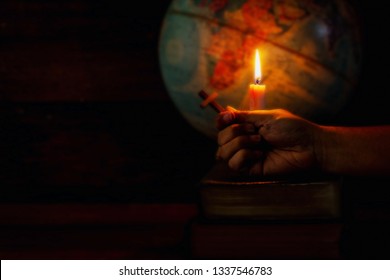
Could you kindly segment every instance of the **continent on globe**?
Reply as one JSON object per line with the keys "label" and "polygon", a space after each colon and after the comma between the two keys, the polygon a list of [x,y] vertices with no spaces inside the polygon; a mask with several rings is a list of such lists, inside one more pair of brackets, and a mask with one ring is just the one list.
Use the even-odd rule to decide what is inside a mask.
{"label": "continent on globe", "polygon": [[343,0],[322,1],[308,0],[304,1],[284,0],[173,0],[166,14],[161,31],[159,51],[160,65],[164,81],[171,98],[185,119],[199,131],[211,137],[215,137],[217,132],[215,128],[215,112],[210,109],[202,110],[199,106],[198,92],[202,89],[218,93],[218,101],[224,106],[228,105],[246,110],[244,102],[248,93],[249,84],[253,82],[253,57],[256,47],[261,50],[262,58],[263,83],[267,85],[266,98],[266,108],[283,108],[306,118],[317,121],[330,119],[340,111],[349,99],[357,82],[361,61],[361,46],[358,20],[352,8]]}

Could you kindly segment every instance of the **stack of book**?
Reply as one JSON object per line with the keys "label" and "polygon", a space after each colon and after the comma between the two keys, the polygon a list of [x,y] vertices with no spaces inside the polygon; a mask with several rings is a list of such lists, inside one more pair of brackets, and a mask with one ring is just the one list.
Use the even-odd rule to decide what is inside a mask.
{"label": "stack of book", "polygon": [[230,170],[224,162],[218,162],[210,172],[201,180],[199,188],[199,203],[201,215],[192,223],[191,232],[191,250],[194,258],[238,259],[243,258],[274,259],[340,259],[340,243],[342,227],[341,186],[343,180],[339,177],[332,177],[320,175],[271,178],[254,178],[250,179]]}

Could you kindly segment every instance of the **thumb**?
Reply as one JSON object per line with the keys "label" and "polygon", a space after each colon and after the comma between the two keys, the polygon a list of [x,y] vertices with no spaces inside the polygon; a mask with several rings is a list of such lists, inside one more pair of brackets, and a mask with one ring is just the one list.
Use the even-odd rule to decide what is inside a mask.
{"label": "thumb", "polygon": [[243,111],[237,110],[232,107],[228,106],[226,111],[219,114],[217,120],[217,128],[221,130],[222,129],[232,124],[237,123],[252,123],[255,127],[259,127],[266,120],[273,116],[268,110]]}
{"label": "thumb", "polygon": [[218,115],[217,120],[217,128],[220,130],[234,123],[235,117],[235,113],[239,111],[235,109],[235,108],[231,106],[227,106],[225,111],[222,112]]}
{"label": "thumb", "polygon": [[217,129],[221,130],[230,125],[234,123],[235,123],[236,116],[236,112],[233,111],[227,108],[228,109],[220,113],[217,117]]}

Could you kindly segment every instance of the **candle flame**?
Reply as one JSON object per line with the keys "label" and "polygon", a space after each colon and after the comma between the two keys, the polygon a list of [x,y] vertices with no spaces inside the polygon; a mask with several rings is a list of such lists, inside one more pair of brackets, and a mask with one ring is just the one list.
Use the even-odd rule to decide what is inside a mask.
{"label": "candle flame", "polygon": [[258,49],[256,49],[255,62],[255,77],[254,75],[255,80],[255,84],[260,84],[262,78],[261,67],[260,54]]}

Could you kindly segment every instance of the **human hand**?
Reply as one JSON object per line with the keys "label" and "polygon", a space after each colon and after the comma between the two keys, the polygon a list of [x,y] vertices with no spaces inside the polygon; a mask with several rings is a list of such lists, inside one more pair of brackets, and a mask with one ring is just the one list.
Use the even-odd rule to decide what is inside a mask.
{"label": "human hand", "polygon": [[320,126],[310,122],[287,111],[282,109],[268,110],[244,111],[239,111],[229,107],[228,110],[219,114],[217,121],[217,127],[220,131],[218,135],[218,140],[219,148],[217,153],[217,157],[227,161],[230,167],[235,170],[243,170],[248,172],[253,175],[266,175],[283,174],[307,170],[318,166],[318,160],[316,150],[317,139],[321,131]]}

